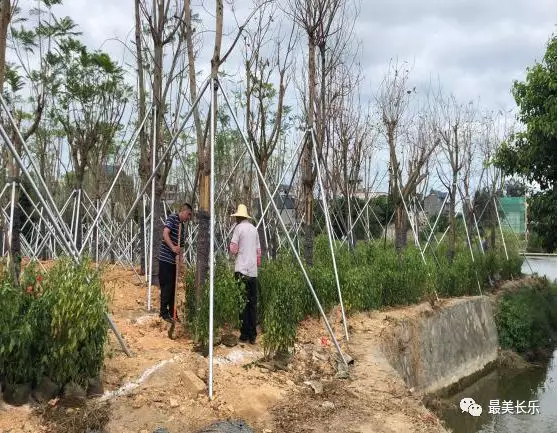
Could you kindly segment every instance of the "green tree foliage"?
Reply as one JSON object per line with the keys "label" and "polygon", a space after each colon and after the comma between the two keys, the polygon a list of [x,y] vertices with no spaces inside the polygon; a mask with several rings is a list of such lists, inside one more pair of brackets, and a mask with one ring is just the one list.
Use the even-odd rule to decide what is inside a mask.
{"label": "green tree foliage", "polygon": [[517,291],[511,291],[504,294],[499,301],[496,316],[500,344],[503,348],[515,350],[522,353],[538,348],[547,347],[555,347],[556,337],[556,285],[545,279],[533,279],[529,284],[521,286]]}
{"label": "green tree foliage", "polygon": [[556,250],[556,164],[557,158],[556,119],[557,115],[556,100],[557,83],[556,66],[556,35],[549,40],[543,61],[527,69],[527,74],[524,82],[515,81],[512,92],[520,111],[518,117],[525,127],[523,131],[514,134],[511,140],[503,144],[497,154],[497,164],[508,174],[521,176],[538,185],[541,191],[534,192],[529,202],[530,210],[529,215],[532,231],[544,238],[544,247],[550,251]]}

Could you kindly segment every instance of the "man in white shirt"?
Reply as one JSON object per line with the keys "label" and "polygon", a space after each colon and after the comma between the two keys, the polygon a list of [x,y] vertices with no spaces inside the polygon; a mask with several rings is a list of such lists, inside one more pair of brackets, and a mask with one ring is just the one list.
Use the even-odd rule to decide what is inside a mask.
{"label": "man in white shirt", "polygon": [[236,213],[232,214],[236,219],[237,223],[233,231],[233,234],[229,248],[231,255],[236,256],[235,265],[235,276],[238,281],[244,283],[246,290],[247,303],[242,314],[242,320],[240,341],[248,341],[252,344],[255,344],[257,334],[256,330],[257,316],[257,292],[258,288],[257,269],[261,264],[261,251],[259,237],[256,227],[252,223],[245,205],[239,203]]}

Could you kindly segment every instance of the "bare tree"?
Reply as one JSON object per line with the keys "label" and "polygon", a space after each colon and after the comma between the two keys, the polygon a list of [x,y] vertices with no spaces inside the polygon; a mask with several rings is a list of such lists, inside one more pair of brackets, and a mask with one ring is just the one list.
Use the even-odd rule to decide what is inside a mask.
{"label": "bare tree", "polygon": [[433,116],[434,127],[440,139],[441,149],[449,164],[451,174],[449,179],[445,181],[444,176],[439,176],[449,195],[449,216],[450,226],[448,234],[448,260],[452,261],[455,254],[457,234],[456,229],[456,208],[460,175],[468,161],[467,156],[470,152],[472,145],[473,110],[471,110],[472,104],[466,105],[459,104],[453,95],[445,98],[440,91],[436,98]]}
{"label": "bare tree", "polygon": [[[325,86],[327,73],[326,61],[330,38],[335,30],[336,17],[343,4],[340,0],[287,0],[288,7],[296,22],[306,34],[308,43],[308,79],[306,113],[306,126],[316,132],[318,154],[321,155],[325,133],[324,120],[326,116],[325,94],[326,90]],[[307,135],[302,157],[302,196],[304,220],[302,225],[304,238],[304,257],[306,262],[311,265],[313,257],[313,243],[314,239],[313,226],[313,191],[316,174],[313,164],[312,138]],[[317,53],[318,49],[321,57],[321,80],[322,86],[319,99],[317,93]]]}
{"label": "bare tree", "polygon": [[[276,7],[260,8],[257,17],[257,28],[244,36],[245,56],[244,60],[246,81],[245,101],[246,125],[248,140],[254,151],[258,166],[262,174],[266,176],[271,156],[275,151],[278,143],[285,131],[286,126],[285,117],[290,111],[290,107],[285,106],[284,101],[285,95],[291,79],[288,73],[292,65],[292,54],[296,39],[295,27],[291,26],[290,31],[285,32],[281,24],[282,20]],[[266,256],[269,247],[265,241],[275,232],[273,229],[264,234],[264,224],[260,228],[260,237],[262,245],[262,253]],[[267,199],[263,182],[258,178],[262,209],[266,205]],[[245,185],[251,185],[251,170],[246,174]]]}
{"label": "bare tree", "polygon": [[12,18],[13,12],[13,7],[10,0],[1,0],[0,3],[0,94],[3,90],[5,73],[6,63],[6,53],[7,41],[8,29]]}
{"label": "bare tree", "polygon": [[[376,98],[382,120],[382,129],[386,139],[389,151],[389,184],[390,196],[395,209],[395,246],[399,251],[407,245],[407,218],[405,206],[410,197],[415,196],[417,186],[427,178],[425,170],[428,162],[438,143],[429,133],[428,124],[424,116],[417,116],[414,128],[414,133],[410,134],[408,129],[410,96],[414,93],[415,89],[409,89],[408,81],[409,77],[409,70],[406,66],[395,63],[391,63]],[[404,181],[403,173],[407,174]]]}

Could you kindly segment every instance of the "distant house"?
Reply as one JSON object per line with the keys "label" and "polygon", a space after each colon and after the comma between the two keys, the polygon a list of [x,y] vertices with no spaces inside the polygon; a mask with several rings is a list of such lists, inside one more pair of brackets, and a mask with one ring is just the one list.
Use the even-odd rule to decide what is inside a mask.
{"label": "distant house", "polygon": [[377,191],[370,189],[366,190],[366,188],[360,188],[355,191],[355,192],[353,196],[360,199],[365,200],[371,197],[373,199],[384,196],[385,196],[389,195],[385,192]]}
{"label": "distant house", "polygon": [[424,197],[423,203],[424,211],[429,218],[433,216],[437,216],[441,209],[444,203],[444,208],[442,212],[443,215],[449,215],[449,203],[446,199],[445,205],[444,202],[448,193],[435,190],[431,189],[430,193]]}

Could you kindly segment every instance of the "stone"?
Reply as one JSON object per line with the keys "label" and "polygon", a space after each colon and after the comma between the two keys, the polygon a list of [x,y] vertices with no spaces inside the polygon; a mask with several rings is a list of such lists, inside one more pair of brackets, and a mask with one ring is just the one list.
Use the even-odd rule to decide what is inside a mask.
{"label": "stone", "polygon": [[338,371],[335,376],[336,379],[347,379],[351,376],[349,376],[349,372],[345,369]]}
{"label": "stone", "polygon": [[175,408],[179,406],[179,402],[175,399],[171,397],[169,400],[169,404],[171,408]]}
{"label": "stone", "polygon": [[141,395],[137,395],[132,403],[132,407],[135,409],[138,409],[142,407],[146,404],[147,400],[145,396]]}
{"label": "stone", "polygon": [[335,407],[334,403],[333,403],[329,401],[326,401],[322,403],[322,408],[326,409],[333,410]]}
{"label": "stone", "polygon": [[227,334],[223,336],[221,340],[222,344],[223,344],[228,347],[233,347],[237,345],[239,341],[238,337],[236,335],[232,334]]}
{"label": "stone", "polygon": [[329,360],[329,354],[325,352],[321,351],[315,351],[311,354],[313,358],[321,361],[326,362]]}
{"label": "stone", "polygon": [[198,377],[199,378],[203,381],[205,381],[207,379],[208,373],[206,368],[199,368],[196,373]]}
{"label": "stone", "polygon": [[314,393],[318,395],[323,393],[323,385],[320,381],[312,380],[310,381],[305,381],[304,384],[310,386],[314,391]]}
{"label": "stone", "polygon": [[195,374],[192,371],[188,370],[181,373],[181,378],[184,385],[187,391],[192,394],[197,395],[204,393],[206,390],[206,384]]}
{"label": "stone", "polygon": [[198,433],[253,433],[253,429],[242,420],[230,420],[226,421],[222,421],[216,422],[198,431]]}
{"label": "stone", "polygon": [[287,378],[286,383],[287,385],[291,387],[294,387],[295,385],[295,384],[292,380],[288,379]]}

